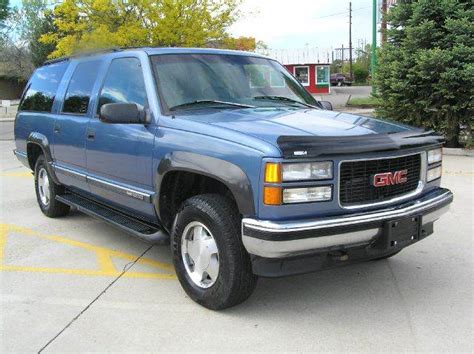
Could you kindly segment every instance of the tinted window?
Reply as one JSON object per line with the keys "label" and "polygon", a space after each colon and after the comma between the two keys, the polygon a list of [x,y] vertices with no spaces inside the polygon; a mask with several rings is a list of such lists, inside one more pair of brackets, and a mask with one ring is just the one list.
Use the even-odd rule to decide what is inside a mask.
{"label": "tinted window", "polygon": [[51,112],[57,89],[68,65],[67,61],[59,63],[48,65],[37,69],[33,75],[20,105],[20,110],[25,111]]}
{"label": "tinted window", "polygon": [[140,61],[135,58],[122,58],[118,59],[114,59],[110,66],[101,91],[99,100],[98,111],[99,113],[101,105],[108,103],[133,103],[137,104],[139,108],[143,108],[146,104],[146,94],[144,81]]}
{"label": "tinted window", "polygon": [[100,64],[100,61],[91,61],[89,62],[79,63],[76,68],[69,83],[64,102],[62,111],[66,113],[83,114],[87,113],[91,94],[97,75]]}
{"label": "tinted window", "polygon": [[[270,59],[242,55],[184,54],[152,55],[152,62],[156,75],[162,102],[167,110],[186,109],[207,109],[209,105],[186,105],[198,101],[222,101],[260,107],[291,106],[308,108],[305,104],[318,105],[315,100],[289,73],[285,67]],[[217,108],[219,103],[214,102],[213,109]],[[220,105],[225,109],[229,109],[229,105]]]}

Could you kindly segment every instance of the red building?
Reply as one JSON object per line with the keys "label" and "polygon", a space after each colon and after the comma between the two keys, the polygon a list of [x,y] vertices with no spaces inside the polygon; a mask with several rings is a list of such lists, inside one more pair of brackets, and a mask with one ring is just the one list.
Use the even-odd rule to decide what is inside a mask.
{"label": "red building", "polygon": [[290,73],[298,80],[302,83],[309,92],[313,94],[330,94],[330,64],[320,64],[311,63],[309,64],[285,64],[285,66]]}

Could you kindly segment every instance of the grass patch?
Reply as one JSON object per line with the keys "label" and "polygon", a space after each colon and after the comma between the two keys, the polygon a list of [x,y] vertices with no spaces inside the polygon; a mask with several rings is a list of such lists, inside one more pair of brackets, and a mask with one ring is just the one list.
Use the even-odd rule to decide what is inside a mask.
{"label": "grass patch", "polygon": [[377,97],[369,96],[371,97],[357,98],[352,98],[348,101],[347,106],[354,107],[371,108],[375,108],[379,106],[380,106],[380,101]]}

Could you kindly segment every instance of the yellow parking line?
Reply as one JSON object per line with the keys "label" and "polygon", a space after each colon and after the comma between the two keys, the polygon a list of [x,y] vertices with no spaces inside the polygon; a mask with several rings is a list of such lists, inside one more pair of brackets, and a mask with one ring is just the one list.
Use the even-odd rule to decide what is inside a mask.
{"label": "yellow parking line", "polygon": [[[38,272],[43,273],[54,273],[78,275],[93,276],[111,276],[115,277],[121,274],[123,270],[117,270],[113,262],[113,258],[123,259],[129,261],[135,261],[138,256],[103,247],[97,246],[87,243],[53,235],[46,235],[30,229],[14,225],[4,224],[0,224],[0,271]],[[87,250],[95,253],[98,265],[97,269],[76,269],[26,266],[12,265],[7,265],[3,264],[5,248],[8,236],[13,232],[28,236],[36,237],[58,243]],[[157,272],[142,272],[128,271],[122,276],[130,278],[172,279],[176,279],[172,265],[147,258],[140,258],[136,263],[154,268]]]}

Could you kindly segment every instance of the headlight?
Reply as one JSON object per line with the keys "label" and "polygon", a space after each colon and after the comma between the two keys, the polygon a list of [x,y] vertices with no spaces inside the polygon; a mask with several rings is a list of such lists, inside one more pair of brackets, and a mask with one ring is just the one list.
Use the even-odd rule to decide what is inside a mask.
{"label": "headlight", "polygon": [[441,177],[442,173],[442,166],[437,166],[439,167],[432,168],[428,170],[427,175],[427,182],[430,182],[437,179]]}
{"label": "headlight", "polygon": [[323,162],[300,163],[288,164],[282,164],[282,171],[283,181],[311,180],[331,179],[333,176],[333,163],[330,161]]}
{"label": "headlight", "polygon": [[329,186],[323,186],[319,187],[299,188],[287,188],[283,190],[283,204],[295,203],[314,202],[323,201],[327,201],[332,199],[332,188]]}
{"label": "headlight", "polygon": [[428,164],[431,164],[436,163],[442,161],[442,149],[440,148],[432,150],[430,150],[428,152]]}

